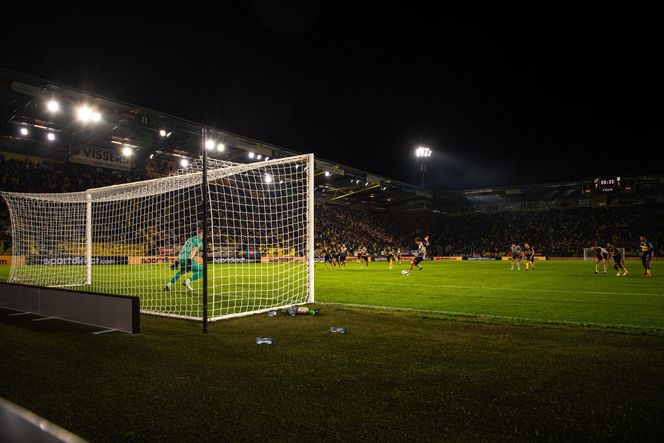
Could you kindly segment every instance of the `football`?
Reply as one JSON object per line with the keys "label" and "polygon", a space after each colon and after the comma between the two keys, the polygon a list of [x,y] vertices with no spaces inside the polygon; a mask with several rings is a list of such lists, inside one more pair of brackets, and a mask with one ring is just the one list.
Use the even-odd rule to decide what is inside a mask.
{"label": "football", "polygon": [[401,271],[402,276],[403,275],[407,275],[408,273],[408,271],[404,269],[404,270]]}

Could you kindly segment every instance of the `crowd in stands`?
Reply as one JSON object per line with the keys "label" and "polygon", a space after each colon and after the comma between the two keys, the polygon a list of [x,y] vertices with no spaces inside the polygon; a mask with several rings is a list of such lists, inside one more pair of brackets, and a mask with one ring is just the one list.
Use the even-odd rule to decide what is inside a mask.
{"label": "crowd in stands", "polygon": [[[430,255],[496,256],[505,254],[512,243],[530,243],[539,254],[550,256],[583,256],[583,250],[596,244],[604,246],[608,240],[625,249],[628,255],[638,255],[638,236],[643,233],[650,236],[656,232],[656,218],[650,208],[643,206],[554,209],[536,211],[509,211],[494,213],[470,213],[442,217],[437,228],[431,234]],[[329,205],[317,205],[315,212],[315,241],[318,248],[345,244],[351,254],[363,245],[370,255],[378,255],[386,248],[401,249],[405,253],[414,247],[413,240],[416,234],[396,232],[391,223],[389,214],[373,212],[357,207]],[[128,172],[62,163],[43,162],[9,159],[0,154],[0,190],[27,192],[70,192],[140,180],[147,178],[145,169]],[[175,229],[168,226],[154,226],[146,222],[146,226],[137,226],[136,237],[148,239],[151,254],[163,245],[180,242]],[[285,248],[293,243],[287,232],[282,232],[274,215],[255,212],[252,217],[265,223],[253,223],[262,229],[257,235],[271,235],[282,239]],[[0,252],[7,250],[11,243],[11,229],[6,205],[0,201]],[[236,232],[225,232],[223,242],[239,244],[238,249],[246,249],[247,237],[253,235],[245,225]],[[249,203],[230,202],[240,211]],[[266,224],[270,226],[270,232],[264,232]]]}
{"label": "crowd in stands", "polygon": [[645,206],[630,206],[626,207],[575,208],[555,210],[533,211],[509,211],[490,214],[482,213],[474,213],[444,218],[432,238],[436,245],[437,253],[444,255],[503,255],[512,243],[523,244],[527,242],[539,253],[548,256],[583,256],[583,249],[597,245],[605,247],[607,241],[611,241],[618,247],[624,247],[628,255],[638,255],[639,234],[653,235],[655,231],[655,217]]}
{"label": "crowd in stands", "polygon": [[388,246],[406,251],[398,237],[391,228],[387,214],[371,212],[361,208],[326,205],[316,206],[315,217],[315,241],[318,246],[331,246],[344,243],[352,253],[362,246],[366,247],[370,255],[378,255]]}
{"label": "crowd in stands", "polygon": [[0,189],[5,191],[55,193],[81,191],[88,189],[146,179],[147,175],[139,167],[130,172],[104,168],[51,162],[36,162],[25,160],[8,159],[0,153]]}
{"label": "crowd in stands", "polygon": [[[18,160],[6,157],[0,153],[0,191],[54,193],[82,191],[87,189],[100,187],[140,180],[147,178],[145,171],[137,168],[131,172],[87,166],[43,161]],[[11,242],[11,232],[8,212],[3,200],[0,204],[0,250],[7,250]]]}

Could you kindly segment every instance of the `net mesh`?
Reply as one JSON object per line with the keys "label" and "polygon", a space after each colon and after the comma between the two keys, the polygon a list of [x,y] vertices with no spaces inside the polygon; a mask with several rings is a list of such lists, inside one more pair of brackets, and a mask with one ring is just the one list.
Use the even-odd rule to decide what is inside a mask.
{"label": "net mesh", "polygon": [[[10,210],[14,248],[9,282],[43,286],[69,286],[92,292],[140,296],[142,312],[193,319],[202,319],[202,237],[197,232],[202,226],[202,163],[199,159],[170,177],[63,194],[2,193]],[[246,164],[210,160],[208,164],[208,312],[211,320],[263,311],[307,302],[312,296],[309,281],[313,269],[309,259],[310,234],[311,176],[308,170],[314,162],[310,155]]]}

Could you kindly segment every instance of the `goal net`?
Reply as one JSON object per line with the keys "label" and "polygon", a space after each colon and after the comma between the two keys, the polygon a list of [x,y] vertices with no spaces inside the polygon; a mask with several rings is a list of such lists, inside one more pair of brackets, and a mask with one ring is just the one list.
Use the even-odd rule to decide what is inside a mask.
{"label": "goal net", "polygon": [[[70,287],[84,291],[141,297],[141,312],[190,319],[203,319],[203,251],[202,240],[197,232],[203,225],[202,203],[203,199],[202,163],[198,160],[192,166],[169,177],[63,194],[1,193],[8,205],[12,224],[13,256],[9,282],[50,287]],[[210,320],[250,314],[313,301],[313,154],[245,164],[209,160],[206,187],[208,195],[208,235],[207,239],[208,313]]]}
{"label": "goal net", "polygon": [[[594,261],[597,257],[597,252],[592,248],[584,248],[583,251],[583,259],[586,261]],[[623,259],[623,260],[626,258],[625,253],[625,249],[623,248],[616,248],[621,251]],[[607,258],[611,258],[610,256]]]}

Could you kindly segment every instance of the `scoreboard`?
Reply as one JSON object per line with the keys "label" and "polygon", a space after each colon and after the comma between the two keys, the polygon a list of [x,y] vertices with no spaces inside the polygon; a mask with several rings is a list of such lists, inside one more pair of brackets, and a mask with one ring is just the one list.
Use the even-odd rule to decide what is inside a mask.
{"label": "scoreboard", "polygon": [[619,176],[612,176],[610,177],[598,177],[593,179],[594,190],[605,193],[610,193],[615,192],[623,188],[623,179]]}

